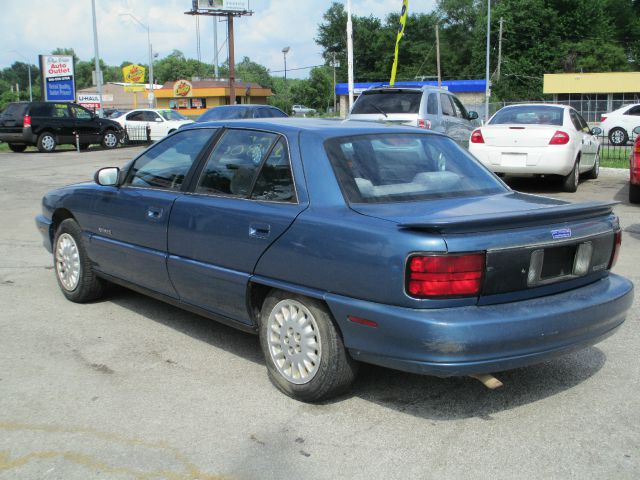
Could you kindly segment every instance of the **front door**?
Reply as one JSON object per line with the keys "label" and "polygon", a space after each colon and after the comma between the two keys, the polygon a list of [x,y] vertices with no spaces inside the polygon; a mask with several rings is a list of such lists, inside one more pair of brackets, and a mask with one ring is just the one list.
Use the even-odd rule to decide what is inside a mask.
{"label": "front door", "polygon": [[94,119],[94,115],[88,110],[80,106],[74,105],[69,105],[74,119],[74,129],[79,136],[79,143],[86,145],[97,143],[101,141],[99,129],[97,123]]}
{"label": "front door", "polygon": [[89,227],[91,234],[89,245],[89,256],[96,265],[97,270],[132,283],[172,297],[177,297],[169,279],[166,266],[167,248],[167,229],[170,216],[175,201],[182,196],[181,190],[192,166],[213,134],[213,129],[199,129],[181,132],[155,145],[135,160],[128,172],[124,184],[119,187],[104,187],[95,200],[93,222]]}
{"label": "front door", "polygon": [[291,224],[304,207],[297,199],[293,182],[288,145],[284,137],[269,132],[230,129],[225,132],[213,150],[200,175],[193,194],[185,195],[176,200],[171,215],[169,230],[169,273],[182,301],[245,323],[250,323],[246,306],[247,284],[261,255]]}

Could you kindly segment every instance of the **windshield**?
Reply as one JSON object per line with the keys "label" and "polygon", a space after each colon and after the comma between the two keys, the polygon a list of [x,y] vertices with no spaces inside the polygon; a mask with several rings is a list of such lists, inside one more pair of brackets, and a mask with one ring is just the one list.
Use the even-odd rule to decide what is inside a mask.
{"label": "windshield", "polygon": [[389,90],[387,91],[381,91],[363,92],[355,103],[352,110],[352,114],[417,114],[419,110],[422,93],[421,91],[407,91]]}
{"label": "windshield", "polygon": [[488,124],[541,124],[561,126],[563,123],[564,110],[559,107],[540,105],[525,105],[521,106],[506,107],[497,112]]}
{"label": "windshield", "polygon": [[187,120],[187,118],[179,113],[175,111],[171,110],[163,110],[159,112],[164,119],[167,120]]}
{"label": "windshield", "polygon": [[325,148],[337,178],[348,201],[354,203],[389,203],[425,199],[482,195],[505,192],[508,188],[464,150],[447,137],[436,135],[390,133],[362,135],[335,138],[325,141]]}

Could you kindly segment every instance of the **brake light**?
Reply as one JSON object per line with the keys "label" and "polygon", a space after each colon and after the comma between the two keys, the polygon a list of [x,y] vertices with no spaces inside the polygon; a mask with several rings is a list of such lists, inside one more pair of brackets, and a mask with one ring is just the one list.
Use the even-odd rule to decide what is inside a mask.
{"label": "brake light", "polygon": [[617,261],[619,254],[621,246],[622,234],[622,230],[617,230],[614,234],[614,243],[612,252],[609,264],[608,269],[610,269],[614,267]]}
{"label": "brake light", "polygon": [[24,115],[23,120],[23,127],[31,127],[31,117],[28,115]]}
{"label": "brake light", "polygon": [[549,145],[564,145],[568,143],[569,143],[570,139],[569,135],[565,132],[558,130],[557,130],[551,139],[549,143]]}
{"label": "brake light", "polygon": [[418,119],[418,127],[421,128],[426,129],[430,129],[431,127],[431,122],[428,120],[422,119]]}
{"label": "brake light", "polygon": [[485,144],[484,139],[482,133],[480,129],[477,129],[472,132],[470,141],[472,143],[481,144]]}
{"label": "brake light", "polygon": [[466,296],[477,296],[480,292],[485,263],[485,256],[482,252],[472,254],[450,255],[417,255],[410,258],[407,264],[407,274],[406,289],[409,296],[416,298],[451,297]]}
{"label": "brake light", "polygon": [[607,116],[605,115],[601,115],[601,122],[604,122],[607,118]]}

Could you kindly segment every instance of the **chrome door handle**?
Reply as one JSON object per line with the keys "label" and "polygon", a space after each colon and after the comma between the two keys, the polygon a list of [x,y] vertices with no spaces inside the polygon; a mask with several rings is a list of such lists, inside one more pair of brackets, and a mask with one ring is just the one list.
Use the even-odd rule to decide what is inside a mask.
{"label": "chrome door handle", "polygon": [[249,236],[257,238],[267,238],[270,233],[270,225],[266,224],[256,223],[252,223],[249,227]]}
{"label": "chrome door handle", "polygon": [[163,214],[163,208],[155,207],[149,207],[146,213],[147,219],[152,220],[158,220],[162,218]]}

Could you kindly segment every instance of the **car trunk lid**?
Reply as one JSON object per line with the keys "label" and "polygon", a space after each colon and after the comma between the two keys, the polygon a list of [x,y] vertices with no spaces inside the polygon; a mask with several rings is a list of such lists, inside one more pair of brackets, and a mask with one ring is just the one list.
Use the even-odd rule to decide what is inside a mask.
{"label": "car trunk lid", "polygon": [[481,129],[485,145],[493,147],[543,147],[548,145],[551,139],[557,130],[562,128],[554,125],[535,125],[490,125],[486,126]]}

